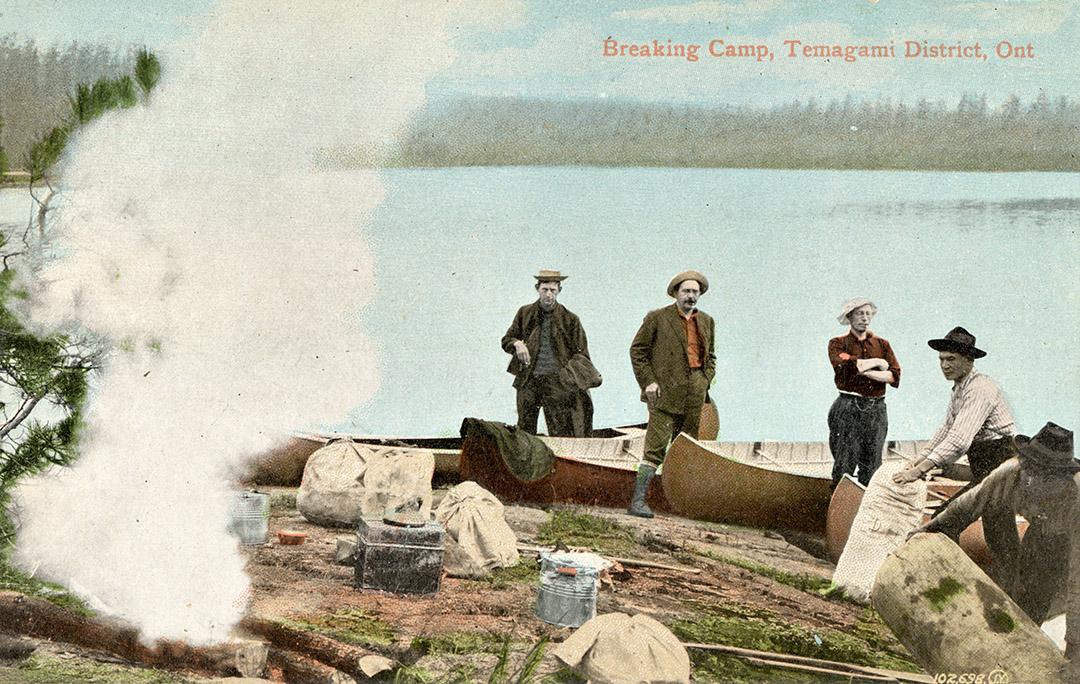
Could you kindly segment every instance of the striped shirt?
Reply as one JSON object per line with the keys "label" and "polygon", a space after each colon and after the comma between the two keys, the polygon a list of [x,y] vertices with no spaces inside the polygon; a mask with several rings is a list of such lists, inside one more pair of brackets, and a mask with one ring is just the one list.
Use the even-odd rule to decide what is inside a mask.
{"label": "striped shirt", "polygon": [[990,378],[973,369],[967,376],[955,382],[944,422],[931,439],[927,447],[927,458],[939,466],[953,463],[967,452],[971,444],[1014,436],[1016,432],[1013,416],[998,385]]}

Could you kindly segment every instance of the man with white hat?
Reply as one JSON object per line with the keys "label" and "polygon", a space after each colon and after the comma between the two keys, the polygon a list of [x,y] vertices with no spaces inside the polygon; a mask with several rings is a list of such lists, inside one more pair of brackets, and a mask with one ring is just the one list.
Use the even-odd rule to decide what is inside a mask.
{"label": "man with white hat", "polygon": [[587,391],[565,381],[571,362],[583,364],[597,377],[586,386],[597,386],[600,380],[590,362],[586,335],[579,318],[556,301],[566,277],[556,270],[542,269],[535,277],[538,300],[519,308],[500,345],[511,357],[507,371],[515,376],[513,385],[517,392],[518,428],[536,435],[540,409],[543,408],[548,434],[552,436],[587,436],[591,430],[593,406]]}
{"label": "man with white hat", "polygon": [[834,488],[845,473],[854,475],[857,469],[859,482],[866,486],[880,464],[888,427],[888,417],[885,403],[886,385],[899,386],[901,368],[888,341],[872,332],[868,327],[877,310],[876,306],[866,297],[856,297],[845,302],[837,321],[850,327],[847,334],[830,339],[828,345],[828,356],[834,371],[834,381],[839,393],[828,414],[829,444],[834,462],[832,478]]}
{"label": "man with white hat", "polygon": [[1009,516],[1022,515],[1030,524],[1021,542],[1015,524],[1007,530],[1017,555],[1005,558],[994,548],[994,565],[1004,562],[1016,567],[1016,582],[1002,587],[1038,625],[1050,616],[1051,604],[1064,592],[1067,596],[1066,656],[1070,658],[1071,682],[1080,678],[1080,463],[1074,458],[1073,433],[1051,422],[1046,424],[1034,437],[1016,436],[1014,442],[1018,456],[997,467],[977,486],[953,498],[939,515],[915,532],[942,532],[955,539],[970,524],[991,510],[1006,510]]}
{"label": "man with white hat", "polygon": [[677,300],[672,305],[649,312],[645,317],[631,344],[630,355],[636,379],[641,389],[641,400],[648,404],[649,418],[644,447],[644,462],[639,466],[635,489],[628,513],[641,517],[654,517],[645,500],[649,484],[663,460],[669,445],[681,431],[696,437],[702,408],[708,397],[708,389],[715,374],[714,319],[696,308],[697,301],[709,288],[708,280],[699,271],[688,270],[676,275],[668,285],[667,294]]}

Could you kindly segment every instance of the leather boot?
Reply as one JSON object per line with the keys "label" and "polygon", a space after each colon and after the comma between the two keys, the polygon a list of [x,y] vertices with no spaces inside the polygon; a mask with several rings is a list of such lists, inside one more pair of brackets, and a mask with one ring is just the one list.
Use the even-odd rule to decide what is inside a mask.
{"label": "leather boot", "polygon": [[636,479],[635,487],[631,502],[627,512],[631,515],[646,518],[653,518],[654,514],[646,504],[646,497],[649,485],[656,472],[656,467],[650,464],[643,463],[639,467]]}

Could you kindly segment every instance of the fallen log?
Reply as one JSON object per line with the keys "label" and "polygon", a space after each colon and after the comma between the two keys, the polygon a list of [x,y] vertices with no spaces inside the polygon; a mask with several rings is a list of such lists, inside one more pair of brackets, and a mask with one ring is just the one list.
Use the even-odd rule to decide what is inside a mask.
{"label": "fallen log", "polygon": [[359,679],[365,680],[368,676],[361,661],[380,654],[352,645],[319,634],[295,629],[281,623],[261,618],[248,616],[241,620],[239,627],[246,632],[263,638],[278,648],[302,654]]}
{"label": "fallen log", "polygon": [[742,648],[720,644],[683,643],[684,648],[712,651],[746,659],[768,660],[770,666],[780,667],[784,664],[821,668],[840,673],[845,676],[856,675],[866,678],[884,678],[883,681],[892,681],[915,684],[932,684],[935,680],[929,675],[891,670],[848,663],[843,663],[816,658]]}
{"label": "fallen log", "polygon": [[89,618],[48,602],[16,592],[0,591],[0,622],[5,629],[32,637],[73,644],[110,653],[129,661],[156,668],[178,671],[186,671],[215,676],[228,676],[239,674],[237,667],[238,643],[207,647],[194,647],[182,642],[160,640],[151,647],[141,643],[137,629],[112,620]]}
{"label": "fallen log", "polygon": [[272,673],[286,682],[303,682],[307,684],[338,684],[342,675],[338,670],[309,657],[278,649],[270,649],[268,660]]}

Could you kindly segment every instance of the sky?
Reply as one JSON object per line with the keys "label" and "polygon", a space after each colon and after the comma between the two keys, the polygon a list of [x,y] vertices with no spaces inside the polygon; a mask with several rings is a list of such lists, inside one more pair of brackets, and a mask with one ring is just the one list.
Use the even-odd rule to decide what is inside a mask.
{"label": "sky", "polygon": [[[434,102],[472,96],[516,96],[553,99],[621,99],[772,106],[799,98],[885,100],[913,103],[924,97],[954,105],[962,93],[985,94],[993,105],[1013,94],[1030,101],[1043,92],[1050,98],[1080,93],[1080,52],[1074,49],[1080,33],[1080,8],[1069,0],[940,1],[910,0],[818,0],[811,2],[768,0],[661,2],[540,2],[476,0],[468,3],[470,19],[451,26],[451,43],[458,53],[455,62],[428,82],[428,95]],[[6,0],[0,8],[0,33],[45,44],[85,41],[159,48],[187,37],[214,17],[214,0],[107,0],[91,3],[75,0]],[[604,56],[605,40],[621,45],[699,45],[697,61],[682,57]],[[894,57],[847,60],[801,53],[808,46],[892,46]],[[980,46],[980,57],[944,59],[905,56],[910,40],[915,45]],[[765,46],[771,59],[714,57],[707,53],[714,40],[725,45]],[[430,12],[433,7],[418,2],[417,12]],[[423,52],[428,47],[419,43],[410,49]]]}

